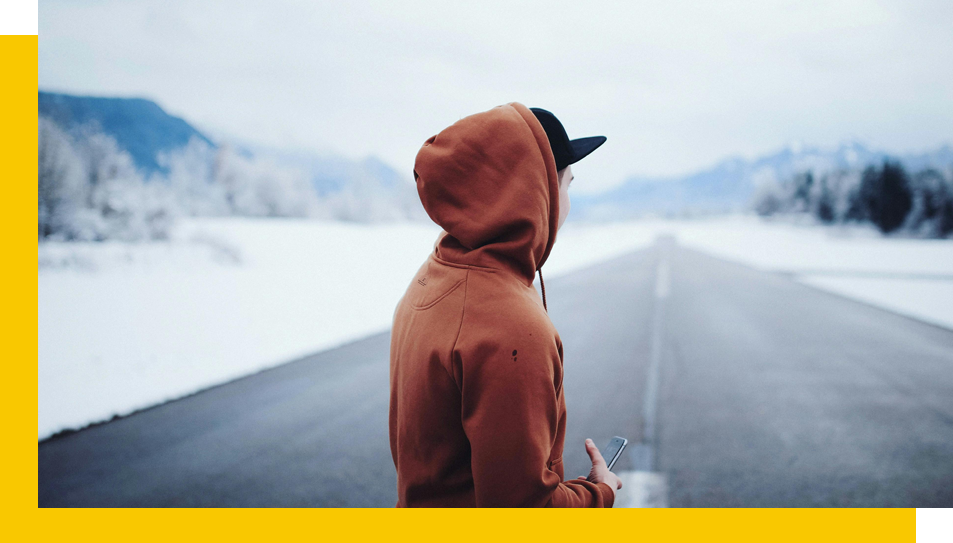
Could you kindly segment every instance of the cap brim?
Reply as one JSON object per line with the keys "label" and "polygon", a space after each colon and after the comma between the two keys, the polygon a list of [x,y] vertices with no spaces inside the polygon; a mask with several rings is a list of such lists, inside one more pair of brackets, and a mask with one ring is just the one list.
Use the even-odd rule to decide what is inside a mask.
{"label": "cap brim", "polygon": [[569,164],[572,164],[578,162],[604,143],[608,139],[604,136],[593,136],[576,139],[569,141],[573,156]]}

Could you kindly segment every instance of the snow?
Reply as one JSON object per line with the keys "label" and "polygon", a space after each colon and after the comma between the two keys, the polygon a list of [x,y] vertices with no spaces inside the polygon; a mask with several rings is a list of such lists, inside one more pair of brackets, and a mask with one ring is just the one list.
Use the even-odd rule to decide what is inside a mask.
{"label": "snow", "polygon": [[[42,243],[38,250],[38,434],[41,439],[65,428],[76,428],[152,405],[382,331],[390,327],[393,310],[439,234],[439,227],[422,223],[361,224],[300,219],[208,218],[179,220],[168,242]],[[953,329],[953,245],[952,241],[884,238],[871,229],[817,227],[760,221],[753,217],[677,220],[646,220],[606,224],[567,223],[561,231],[543,273],[549,279],[652,244],[659,234],[675,234],[680,244],[767,271],[791,273],[799,281]]]}
{"label": "snow", "polygon": [[799,279],[804,283],[887,309],[908,316],[948,328],[953,328],[953,279],[941,280],[928,279],[906,280],[857,277],[848,278],[808,275]]}
{"label": "snow", "polygon": [[[81,269],[41,267],[38,283],[39,433],[40,437],[170,399],[387,328],[395,306],[407,284],[431,248],[439,229],[425,225],[406,224],[374,226],[292,219],[235,219],[183,220],[169,244],[81,244],[72,260],[86,263]],[[61,261],[44,254],[64,254],[64,247],[42,247],[40,259]]]}
{"label": "snow", "polygon": [[813,272],[835,273],[934,274],[953,274],[953,243],[949,240],[882,237],[875,229],[866,227],[823,226],[764,221],[754,217],[741,216],[723,219],[674,222],[672,230],[677,232],[680,244],[698,249],[764,270],[806,274]]}
{"label": "snow", "polygon": [[[397,223],[373,225],[294,219],[219,218],[181,220],[168,243],[44,243],[39,246],[38,315],[38,437],[130,412],[388,329],[396,306],[408,284],[433,247],[440,230],[435,224]],[[550,278],[651,243],[653,238],[629,225],[593,228],[566,225],[544,270]]]}
{"label": "snow", "polygon": [[766,271],[786,273],[803,283],[937,325],[953,329],[953,240],[884,237],[871,227],[851,226],[828,226],[767,222],[754,217],[741,217],[724,219],[689,221],[668,224],[668,230],[677,235],[680,244]]}

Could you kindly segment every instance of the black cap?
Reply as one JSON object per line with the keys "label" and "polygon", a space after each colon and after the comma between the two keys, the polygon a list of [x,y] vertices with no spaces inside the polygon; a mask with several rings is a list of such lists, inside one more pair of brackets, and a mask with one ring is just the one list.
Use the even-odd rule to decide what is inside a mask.
{"label": "black cap", "polygon": [[592,136],[570,140],[564,128],[558,119],[549,111],[539,108],[530,108],[543,127],[546,133],[555,158],[557,170],[561,170],[585,157],[605,142],[607,138],[603,136]]}

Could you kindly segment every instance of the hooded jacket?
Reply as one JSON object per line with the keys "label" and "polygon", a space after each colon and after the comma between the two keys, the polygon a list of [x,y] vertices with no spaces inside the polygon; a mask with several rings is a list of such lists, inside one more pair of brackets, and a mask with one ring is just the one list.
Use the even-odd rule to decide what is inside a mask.
{"label": "hooded jacket", "polygon": [[398,480],[398,507],[480,506],[612,507],[614,492],[607,484],[577,479],[565,481],[562,460],[566,419],[563,385],[563,348],[532,281],[552,250],[558,223],[558,182],[555,161],[545,131],[531,111],[516,101],[464,118],[427,140],[417,154],[414,170],[418,193],[427,213],[443,230],[395,310],[390,349],[390,386],[389,437]]}

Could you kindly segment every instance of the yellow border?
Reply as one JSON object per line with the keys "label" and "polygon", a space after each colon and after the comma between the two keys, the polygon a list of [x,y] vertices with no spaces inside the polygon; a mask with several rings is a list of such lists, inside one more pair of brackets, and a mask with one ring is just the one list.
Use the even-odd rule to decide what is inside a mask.
{"label": "yellow border", "polygon": [[47,536],[61,541],[86,535],[101,540],[168,541],[172,538],[203,539],[275,540],[281,538],[335,539],[388,541],[399,539],[453,541],[546,540],[649,541],[915,541],[915,510],[733,509],[572,511],[528,511],[498,510],[468,511],[404,510],[170,509],[39,509],[37,484],[35,373],[25,363],[36,356],[35,304],[36,270],[32,243],[37,216],[36,196],[37,152],[37,36],[1,36],[0,49],[4,85],[0,85],[3,125],[0,147],[4,185],[4,248],[8,253],[4,272],[8,303],[3,314],[3,332],[9,352],[5,366],[12,375],[3,394],[4,430],[14,436],[3,450],[6,469],[3,497],[8,518],[28,537]]}
{"label": "yellow border", "polygon": [[[2,318],[3,345],[7,346],[4,366],[11,378],[5,379],[0,408],[6,415],[5,429],[9,436],[2,451],[6,471],[3,498],[7,510],[20,509],[25,505],[35,509],[38,503],[37,470],[37,450],[33,448],[35,439],[37,375],[26,361],[36,359],[36,296],[37,278],[33,260],[36,255],[31,249],[34,234],[33,225],[37,219],[37,191],[33,182],[37,174],[37,71],[38,37],[34,35],[17,36],[0,36],[0,120],[0,177],[3,193],[0,198],[4,259],[2,272],[5,291]],[[23,519],[22,514],[11,518]]]}

